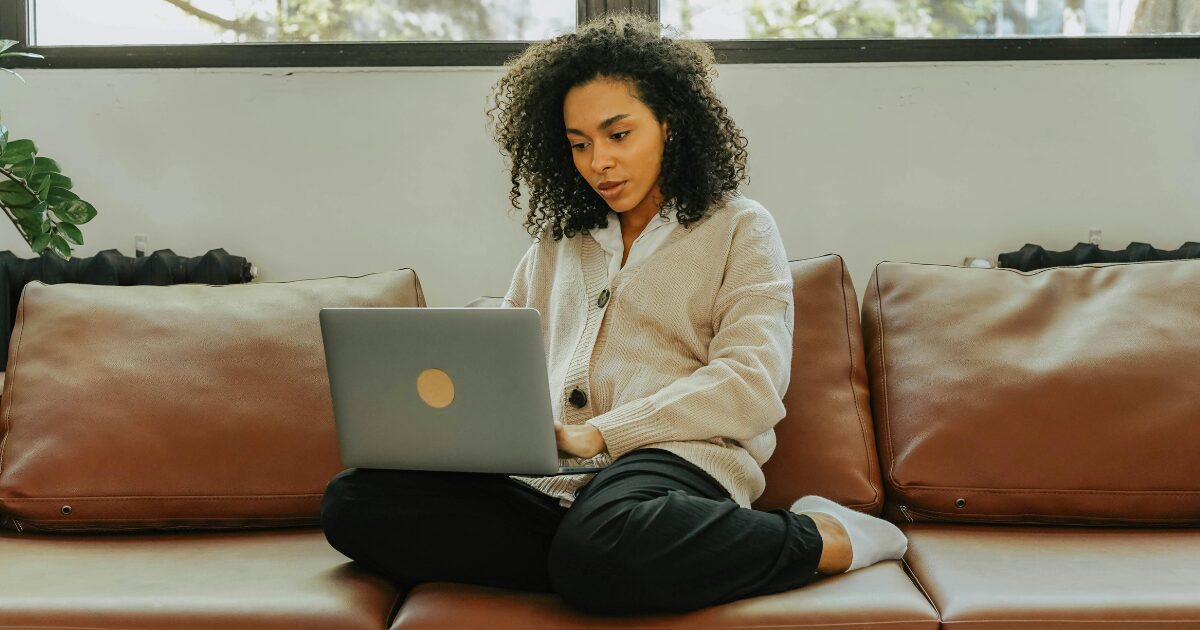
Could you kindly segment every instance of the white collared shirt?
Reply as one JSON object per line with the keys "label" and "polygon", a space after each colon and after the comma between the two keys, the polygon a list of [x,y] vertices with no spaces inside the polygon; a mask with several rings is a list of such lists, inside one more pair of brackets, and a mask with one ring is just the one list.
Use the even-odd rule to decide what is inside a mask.
{"label": "white collared shirt", "polygon": [[[676,210],[674,207],[668,209],[668,216],[664,218],[656,214],[647,224],[631,245],[629,254],[625,262],[625,267],[647,258],[665,242],[673,231],[679,227]],[[608,276],[610,285],[622,266],[621,260],[624,254],[624,244],[619,214],[610,210],[608,216],[608,226],[603,228],[593,228],[590,233],[605,252],[608,265]]]}

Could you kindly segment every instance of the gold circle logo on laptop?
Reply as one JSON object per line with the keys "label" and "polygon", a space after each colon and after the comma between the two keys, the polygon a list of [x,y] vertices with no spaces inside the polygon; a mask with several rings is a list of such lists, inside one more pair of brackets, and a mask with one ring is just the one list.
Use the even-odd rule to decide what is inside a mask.
{"label": "gold circle logo on laptop", "polygon": [[420,399],[433,408],[445,408],[453,402],[454,396],[454,383],[448,374],[442,370],[435,368],[430,368],[421,372],[417,380],[417,388]]}

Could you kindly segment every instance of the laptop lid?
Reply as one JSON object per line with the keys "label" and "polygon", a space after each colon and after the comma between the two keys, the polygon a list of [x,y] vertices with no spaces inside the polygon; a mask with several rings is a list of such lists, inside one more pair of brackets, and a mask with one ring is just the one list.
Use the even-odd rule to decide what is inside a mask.
{"label": "laptop lid", "polygon": [[520,474],[552,474],[559,469],[539,312],[531,308],[322,308],[319,315],[342,462],[350,467]]}

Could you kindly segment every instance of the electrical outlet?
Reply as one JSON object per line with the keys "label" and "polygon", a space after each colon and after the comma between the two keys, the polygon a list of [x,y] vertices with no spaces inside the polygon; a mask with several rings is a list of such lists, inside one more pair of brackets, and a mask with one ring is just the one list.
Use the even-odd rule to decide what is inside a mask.
{"label": "electrical outlet", "polygon": [[144,234],[135,234],[134,238],[135,256],[139,258],[145,256],[148,250],[148,237]]}
{"label": "electrical outlet", "polygon": [[1088,242],[1097,246],[1101,245],[1102,230],[1098,227],[1092,227],[1088,232]]}

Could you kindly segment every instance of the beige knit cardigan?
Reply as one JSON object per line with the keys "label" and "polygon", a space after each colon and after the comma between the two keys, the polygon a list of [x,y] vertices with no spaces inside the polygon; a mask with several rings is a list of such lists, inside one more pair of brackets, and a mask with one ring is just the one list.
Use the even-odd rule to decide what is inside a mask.
{"label": "beige knit cardigan", "polygon": [[[775,449],[774,425],[786,415],[782,400],[790,379],[794,309],[792,277],[777,226],[768,211],[757,202],[736,193],[710,209],[697,223],[677,228],[650,258],[622,268],[610,282],[604,252],[588,231],[555,241],[542,232],[520,260],[502,304],[507,307],[533,307],[540,312],[554,417],[569,425],[586,423],[597,427],[606,441],[608,450],[589,460],[563,459],[563,466],[605,466],[637,448],[650,447],[671,451],[712,475],[740,505],[749,506],[766,488],[761,466]],[[538,478],[514,477],[568,505],[592,474]],[[578,408],[567,400],[576,387],[586,393],[587,403]]]}

